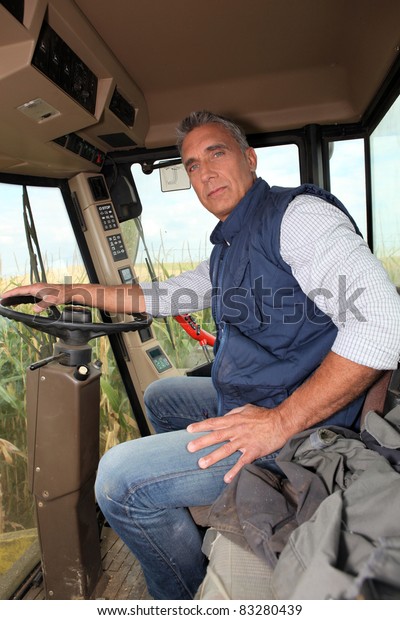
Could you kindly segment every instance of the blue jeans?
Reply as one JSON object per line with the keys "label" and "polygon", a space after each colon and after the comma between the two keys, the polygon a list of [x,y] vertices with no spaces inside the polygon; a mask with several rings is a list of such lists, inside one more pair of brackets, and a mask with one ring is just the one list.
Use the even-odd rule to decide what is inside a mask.
{"label": "blue jeans", "polygon": [[[176,377],[157,381],[149,386],[145,394],[145,403],[148,416],[158,434],[120,444],[107,452],[100,461],[96,484],[96,497],[102,511],[109,523],[138,559],[142,567],[150,595],[155,599],[177,600],[193,598],[206,572],[206,559],[201,550],[202,533],[193,520],[187,507],[212,504],[226,486],[222,478],[241,454],[235,454],[204,470],[199,468],[197,463],[200,457],[216,448],[207,448],[195,453],[189,453],[186,446],[196,435],[185,430],[190,423],[217,415],[217,395],[210,379],[198,377]],[[274,454],[256,461],[260,466],[275,469]]]}

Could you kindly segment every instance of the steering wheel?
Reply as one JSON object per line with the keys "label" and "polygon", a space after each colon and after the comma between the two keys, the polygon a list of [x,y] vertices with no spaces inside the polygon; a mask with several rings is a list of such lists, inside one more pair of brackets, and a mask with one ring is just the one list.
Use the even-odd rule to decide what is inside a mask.
{"label": "steering wheel", "polygon": [[39,331],[45,332],[58,338],[67,344],[74,345],[81,345],[96,337],[117,333],[134,331],[149,326],[152,321],[152,317],[146,313],[133,315],[134,320],[126,323],[92,323],[91,309],[85,306],[72,304],[65,306],[61,314],[53,311],[53,317],[47,317],[19,312],[8,307],[23,304],[35,304],[42,300],[32,296],[15,296],[0,300],[0,315],[12,320],[22,323]]}

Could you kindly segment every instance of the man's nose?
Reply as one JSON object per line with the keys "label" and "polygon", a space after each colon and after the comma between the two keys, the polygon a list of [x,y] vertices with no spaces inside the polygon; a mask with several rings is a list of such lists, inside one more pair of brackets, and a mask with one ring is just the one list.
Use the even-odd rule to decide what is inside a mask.
{"label": "man's nose", "polygon": [[200,176],[203,183],[207,182],[212,178],[216,176],[216,172],[214,167],[211,162],[207,161],[201,164],[200,171]]}

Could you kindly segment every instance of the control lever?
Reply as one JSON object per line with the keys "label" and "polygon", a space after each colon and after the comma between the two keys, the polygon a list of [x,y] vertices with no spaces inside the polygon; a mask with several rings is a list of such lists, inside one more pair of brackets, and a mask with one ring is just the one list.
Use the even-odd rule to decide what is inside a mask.
{"label": "control lever", "polygon": [[59,354],[47,357],[35,363],[32,363],[29,367],[30,370],[35,370],[44,366],[51,362],[56,360],[60,360],[61,358],[66,359],[70,356],[67,352],[61,352]]}
{"label": "control lever", "polygon": [[178,315],[174,317],[175,319],[181,326],[191,337],[199,342],[202,348],[206,358],[208,362],[212,361],[211,357],[207,348],[207,346],[213,347],[215,340],[215,336],[204,330],[200,326],[190,314],[183,315]]}

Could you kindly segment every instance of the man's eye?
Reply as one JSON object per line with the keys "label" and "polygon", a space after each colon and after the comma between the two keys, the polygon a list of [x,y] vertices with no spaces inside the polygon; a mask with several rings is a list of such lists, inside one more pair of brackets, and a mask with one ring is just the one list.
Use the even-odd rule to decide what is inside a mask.
{"label": "man's eye", "polygon": [[213,157],[220,157],[224,155],[224,151],[215,151],[213,155],[215,156]]}
{"label": "man's eye", "polygon": [[187,169],[187,172],[190,173],[191,173],[198,169],[198,165],[197,163],[193,163],[195,164],[191,164]]}

